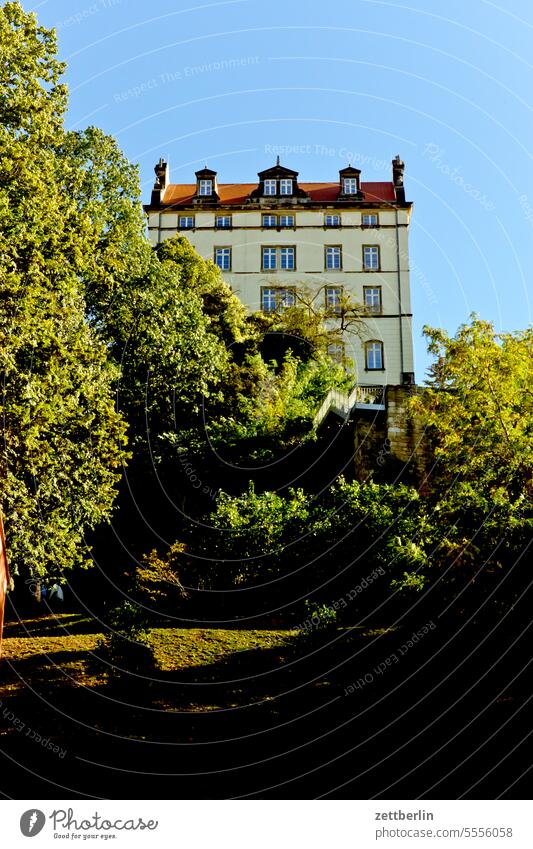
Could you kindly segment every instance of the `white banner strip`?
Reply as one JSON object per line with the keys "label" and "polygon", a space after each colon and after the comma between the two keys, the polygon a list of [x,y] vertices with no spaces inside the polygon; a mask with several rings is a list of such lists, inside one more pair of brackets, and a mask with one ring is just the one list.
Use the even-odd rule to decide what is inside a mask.
{"label": "white banner strip", "polygon": [[157,847],[161,849],[302,849],[325,849],[332,846],[350,849],[365,849],[370,846],[409,847],[428,845],[440,846],[505,847],[509,849],[532,849],[533,839],[530,802],[524,801],[284,801],[263,800],[243,801],[41,801],[4,801],[0,807],[0,846],[8,848],[31,845],[36,848],[61,845],[67,841],[81,845],[107,845],[125,847]]}

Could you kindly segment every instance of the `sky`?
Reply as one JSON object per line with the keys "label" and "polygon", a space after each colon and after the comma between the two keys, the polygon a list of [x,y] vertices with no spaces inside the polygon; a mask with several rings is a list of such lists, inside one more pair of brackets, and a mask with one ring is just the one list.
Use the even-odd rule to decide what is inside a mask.
{"label": "sky", "polygon": [[42,0],[33,5],[23,0],[24,9],[35,11],[42,26],[58,28],[60,57],[68,63],[66,79],[71,92],[66,127],[78,130],[92,124],[115,136],[128,158],[140,166],[143,199],[148,202],[154,178],[153,167],[161,155],[169,161],[172,182],[194,182],[194,171],[206,164],[218,172],[219,182],[250,182],[280,154],[282,164],[298,171],[301,182],[338,180],[338,171],[350,162],[361,169],[363,181],[391,180],[391,159],[398,153],[406,163],[405,182],[407,199],[413,202],[410,247],[413,323],[417,381],[423,381],[429,361],[422,326],[443,327],[452,335],[473,311],[493,322],[498,331],[520,330],[531,324],[533,249],[533,5],[530,0],[447,0],[411,0],[405,4],[380,0],[338,0],[334,3],[298,0],[219,0],[151,0]]}

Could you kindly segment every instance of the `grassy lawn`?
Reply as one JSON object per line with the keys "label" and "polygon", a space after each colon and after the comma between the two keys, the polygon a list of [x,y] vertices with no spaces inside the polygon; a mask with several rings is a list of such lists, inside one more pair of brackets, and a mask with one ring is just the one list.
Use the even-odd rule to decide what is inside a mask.
{"label": "grassy lawn", "polygon": [[[413,625],[344,628],[301,640],[294,630],[274,628],[177,628],[163,621],[150,633],[157,667],[146,674],[107,675],[108,667],[91,656],[104,630],[98,622],[80,614],[60,614],[7,623],[0,675],[0,763],[20,785],[20,799],[30,790],[41,798],[55,798],[64,787],[88,796],[147,798],[146,780],[155,799],[168,793],[173,798],[228,797],[271,785],[292,775],[302,777],[304,797],[315,797],[323,779],[326,789],[330,780],[308,767],[332,762],[333,784],[361,773],[358,791],[363,797],[389,784],[392,773],[388,755],[398,749],[396,772],[399,778],[424,761],[432,747],[441,750],[457,735],[457,759],[462,761],[465,742],[460,733],[465,720],[483,715],[483,724],[468,726],[473,749],[501,728],[525,698],[524,683],[508,688],[507,679],[515,673],[507,661],[493,682],[482,676],[478,688],[470,687],[479,671],[477,655],[464,670],[461,653],[466,641],[450,641],[450,630],[437,646],[452,646],[446,651],[435,651],[434,632],[394,663],[387,663],[413,632]],[[516,741],[503,735],[496,755],[501,760]],[[354,749],[344,768],[343,752]],[[384,759],[375,776],[369,771]]]}
{"label": "grassy lawn", "polygon": [[[90,666],[91,656],[103,634],[97,621],[77,614],[55,614],[6,624],[2,652],[4,660],[0,694],[17,691],[34,681],[47,682],[56,686],[95,686],[102,681]],[[286,630],[158,627],[151,630],[151,642],[155,652],[156,668],[154,674],[198,670],[216,666],[219,671],[224,668],[224,661],[249,659],[251,652],[256,659],[263,651],[277,649],[282,650],[295,642],[298,632]],[[274,659],[283,662],[283,657],[275,652]]]}

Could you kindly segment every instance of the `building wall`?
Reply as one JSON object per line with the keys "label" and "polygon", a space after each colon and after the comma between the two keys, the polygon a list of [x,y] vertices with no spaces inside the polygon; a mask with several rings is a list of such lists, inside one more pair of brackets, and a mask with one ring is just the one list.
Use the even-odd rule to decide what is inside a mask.
{"label": "building wall", "polygon": [[[250,311],[261,309],[261,287],[291,286],[302,287],[315,291],[318,302],[325,303],[325,285],[342,286],[345,292],[363,303],[363,286],[380,286],[382,294],[382,311],[380,315],[367,317],[360,337],[348,333],[345,338],[346,354],[355,362],[357,379],[361,383],[376,384],[401,384],[403,379],[402,373],[414,371],[412,339],[408,251],[408,232],[409,214],[407,210],[376,209],[379,219],[379,227],[362,227],[361,209],[344,208],[340,211],[325,205],[320,210],[300,210],[290,206],[255,209],[251,210],[219,207],[215,210],[196,208],[180,209],[179,215],[194,215],[194,229],[178,230],[178,212],[165,210],[149,214],[149,237],[154,245],[181,232],[205,259],[213,260],[216,247],[231,247],[231,271],[223,271],[224,278]],[[295,246],[296,266],[294,271],[262,271],[262,246]],[[364,340],[380,340],[384,347],[384,370],[365,370]],[[296,220],[293,228],[262,228],[262,214],[292,214]],[[363,270],[363,245],[377,245],[380,249],[380,269],[376,271]],[[342,270],[325,270],[325,246],[340,246],[342,250]],[[215,229],[215,215],[232,214],[232,229]],[[324,216],[327,212],[341,215],[341,227],[324,227]],[[364,214],[372,213],[373,209],[365,208]]]}
{"label": "building wall", "polygon": [[[357,410],[353,414],[354,429],[356,477],[363,482],[375,472],[383,471],[390,462],[402,464],[409,479],[417,483],[421,491],[427,491],[427,476],[431,463],[431,456],[422,420],[410,410],[410,399],[421,390],[415,386],[387,385],[385,397],[385,410],[377,412]],[[398,466],[394,465],[393,475],[399,474]]]}

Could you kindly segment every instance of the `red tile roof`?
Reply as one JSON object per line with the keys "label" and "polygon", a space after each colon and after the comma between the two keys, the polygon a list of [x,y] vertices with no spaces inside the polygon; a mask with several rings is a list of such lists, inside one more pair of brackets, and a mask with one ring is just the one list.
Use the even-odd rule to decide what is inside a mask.
{"label": "red tile roof", "polygon": [[393,182],[361,182],[361,189],[365,195],[365,201],[395,202],[396,198],[394,186]]}
{"label": "red tile roof", "polygon": [[[218,192],[221,203],[239,205],[244,204],[251,192],[258,187],[256,182],[248,184],[218,184]],[[393,182],[361,182],[361,189],[365,196],[365,201],[386,202],[395,202],[396,199]],[[312,201],[325,202],[332,202],[337,199],[339,191],[339,183],[314,183],[299,183],[299,187],[308,193]],[[169,184],[165,192],[163,201],[164,205],[189,205],[196,191],[196,184]]]}

